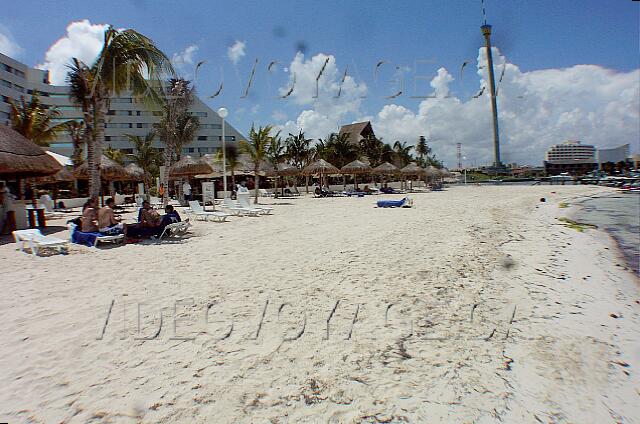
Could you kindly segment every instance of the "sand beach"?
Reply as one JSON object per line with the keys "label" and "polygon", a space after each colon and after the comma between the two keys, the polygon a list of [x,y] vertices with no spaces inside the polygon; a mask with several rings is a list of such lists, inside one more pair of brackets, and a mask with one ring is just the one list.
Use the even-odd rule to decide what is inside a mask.
{"label": "sand beach", "polygon": [[[469,186],[413,195],[412,209],[376,209],[375,198],[260,199],[275,208],[273,216],[233,218],[227,223],[195,222],[189,235],[181,240],[94,249],[73,245],[68,255],[37,257],[18,251],[7,237],[0,244],[2,345],[0,349],[0,421],[44,423],[175,423],[400,423],[634,423],[640,416],[640,285],[605,232],[589,229],[581,233],[556,219],[569,214],[572,200],[611,189],[592,186]],[[62,220],[50,222],[58,237],[69,237]]]}

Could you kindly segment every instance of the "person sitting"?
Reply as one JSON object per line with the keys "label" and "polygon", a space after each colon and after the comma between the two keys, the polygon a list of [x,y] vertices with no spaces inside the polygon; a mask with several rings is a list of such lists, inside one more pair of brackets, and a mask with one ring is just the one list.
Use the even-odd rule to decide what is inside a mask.
{"label": "person sitting", "polygon": [[162,231],[168,225],[174,223],[181,222],[181,218],[177,211],[176,212],[172,205],[166,205],[165,208],[165,215],[163,215],[160,221],[156,227],[160,230],[159,235]]}
{"label": "person sitting", "polygon": [[161,218],[157,211],[153,209],[148,201],[144,201],[142,209],[140,211],[138,220],[142,227],[150,227],[155,228],[160,224]]}
{"label": "person sitting", "polygon": [[118,220],[115,216],[114,212],[115,202],[113,198],[110,198],[106,200],[106,205],[98,210],[98,230],[105,235],[115,235],[124,234],[126,237],[126,225]]}
{"label": "person sitting", "polygon": [[83,211],[81,219],[81,232],[99,232],[98,223],[98,201],[97,197],[92,197],[85,203],[83,207]]}

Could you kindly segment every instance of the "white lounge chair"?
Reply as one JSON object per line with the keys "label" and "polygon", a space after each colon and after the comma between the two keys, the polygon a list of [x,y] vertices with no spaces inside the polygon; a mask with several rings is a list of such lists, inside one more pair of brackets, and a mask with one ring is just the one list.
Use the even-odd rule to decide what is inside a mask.
{"label": "white lounge chair", "polygon": [[273,210],[273,207],[266,206],[253,204],[255,205],[250,204],[247,196],[237,196],[237,201],[239,206],[245,208],[253,209],[257,209],[259,210],[261,214],[266,215],[270,214]]}
{"label": "white lounge chair", "polygon": [[[118,235],[110,235],[112,236],[105,235],[101,236],[97,236],[94,242],[93,247],[97,247],[98,243],[102,242],[106,242],[119,243],[125,240],[125,234],[120,234]],[[67,226],[69,230],[70,236],[70,240],[72,240],[73,232],[77,230],[77,226],[70,222]]]}
{"label": "white lounge chair", "polygon": [[206,221],[211,220],[219,222],[224,222],[228,216],[232,216],[231,215],[221,211],[205,211],[198,201],[189,201],[190,212],[195,216],[196,220],[200,219],[201,220]]}
{"label": "white lounge chair", "polygon": [[43,235],[38,229],[32,229],[28,230],[17,230],[12,233],[16,242],[20,244],[18,248],[22,251],[24,250],[25,242],[30,248],[32,254],[39,255],[43,250],[50,249],[56,250],[60,253],[66,253],[68,250],[68,241],[56,237]]}
{"label": "white lounge chair", "polygon": [[273,197],[273,194],[268,192],[266,189],[258,189],[259,196],[262,197]]}
{"label": "white lounge chair", "polygon": [[166,234],[166,238],[172,237],[176,237],[184,235],[188,230],[191,226],[188,220],[174,223],[166,225],[161,235],[158,238],[158,240],[162,240],[162,239]]}
{"label": "white lounge chair", "polygon": [[234,202],[230,197],[225,197],[221,206],[228,211],[233,214],[239,216],[258,216],[262,211],[256,208],[249,208],[243,207]]}
{"label": "white lounge chair", "polygon": [[26,243],[28,245],[29,240],[37,235],[41,235],[40,229],[25,229],[23,230],[16,230],[12,232],[15,241],[18,245],[17,250],[23,250]]}

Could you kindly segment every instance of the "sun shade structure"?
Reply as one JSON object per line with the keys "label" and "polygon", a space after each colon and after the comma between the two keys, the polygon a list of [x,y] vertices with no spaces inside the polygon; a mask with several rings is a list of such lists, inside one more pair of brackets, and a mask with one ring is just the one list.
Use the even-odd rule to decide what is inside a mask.
{"label": "sun shade structure", "polygon": [[398,168],[394,165],[388,162],[386,162],[376,167],[372,170],[372,173],[377,174],[383,175],[386,174],[394,174],[398,172]]}
{"label": "sun shade structure", "polygon": [[404,175],[419,175],[424,173],[424,169],[414,163],[410,163],[410,164],[401,169],[400,172]]}
{"label": "sun shade structure", "polygon": [[425,174],[429,177],[434,177],[438,175],[438,169],[433,166],[428,166],[425,170]]}
{"label": "sun shade structure", "polygon": [[338,174],[341,172],[335,166],[327,162],[323,159],[321,159],[304,168],[302,172],[303,175],[310,175],[319,174],[323,175],[330,174]]}
{"label": "sun shade structure", "polygon": [[62,166],[53,157],[49,155],[41,148],[17,132],[4,125],[0,125],[0,175],[13,175],[19,178],[35,176],[45,176],[54,174],[61,170]]}
{"label": "sun shade structure", "polygon": [[281,163],[277,165],[277,169],[272,168],[265,174],[268,176],[292,176],[299,175],[301,171],[296,167],[292,165],[285,163]]}
{"label": "sun shade structure", "polygon": [[370,166],[359,160],[355,160],[342,167],[340,171],[343,174],[360,174],[369,173],[373,170]]}
{"label": "sun shade structure", "polygon": [[36,178],[36,184],[46,184],[67,182],[71,182],[75,180],[74,173],[70,170],[64,168],[54,174],[47,176],[40,177]]}
{"label": "sun shade structure", "polygon": [[193,176],[197,174],[206,174],[214,172],[212,168],[209,164],[202,160],[197,160],[189,155],[185,155],[177,162],[170,167],[169,173],[171,177],[180,177]]}
{"label": "sun shade structure", "polygon": [[134,163],[131,163],[124,168],[126,172],[128,179],[132,181],[143,181],[144,179],[144,171],[141,167]]}
{"label": "sun shade structure", "polygon": [[354,185],[357,189],[358,186],[357,175],[371,173],[372,169],[370,166],[361,161],[357,159],[344,166],[340,170],[342,174],[352,174],[354,177]]}
{"label": "sun shade structure", "polygon": [[[101,156],[100,171],[100,177],[105,180],[112,181],[121,181],[126,180],[129,178],[125,169],[123,166],[103,155]],[[76,178],[81,179],[89,179],[88,166],[88,162],[86,161],[76,169],[75,174]]]}

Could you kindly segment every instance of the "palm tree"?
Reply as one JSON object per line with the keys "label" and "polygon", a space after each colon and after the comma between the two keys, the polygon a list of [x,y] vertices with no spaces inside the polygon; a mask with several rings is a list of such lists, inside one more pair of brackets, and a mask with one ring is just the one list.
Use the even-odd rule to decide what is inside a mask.
{"label": "palm tree", "polygon": [[267,159],[274,169],[275,175],[275,191],[277,194],[278,186],[278,166],[283,158],[285,157],[285,146],[280,138],[279,133],[272,137],[267,149]]}
{"label": "palm tree", "polygon": [[325,143],[326,148],[329,150],[329,157],[328,161],[337,167],[340,168],[358,158],[360,153],[357,145],[350,142],[348,134],[344,134],[340,135],[335,133],[330,134]]}
{"label": "palm tree", "polygon": [[100,180],[99,169],[104,139],[105,117],[109,108],[110,94],[118,95],[125,90],[131,91],[134,96],[142,98],[147,103],[157,102],[160,98],[150,81],[159,81],[164,72],[174,73],[168,57],[158,49],[149,38],[133,30],[117,30],[109,26],[105,32],[103,45],[97,60],[89,67],[77,59],[73,59],[69,75],[71,86],[70,96],[73,102],[81,107],[84,117],[89,120],[86,124],[89,136],[88,141],[88,165],[90,177],[90,196],[98,196],[100,189]]}
{"label": "palm tree", "polygon": [[[164,175],[163,182],[164,187],[169,187],[169,174],[168,170],[172,163],[174,157],[178,158],[183,145],[189,143],[196,135],[199,128],[199,118],[189,113],[189,108],[192,103],[194,98],[193,89],[190,85],[190,82],[181,78],[173,78],[169,80],[167,94],[163,100],[163,114],[161,119],[154,126],[161,140],[165,145],[165,159],[164,164],[167,171]],[[168,201],[168,190],[165,190],[163,201],[166,205]]]}
{"label": "palm tree", "polygon": [[[289,161],[296,167],[301,170],[310,162],[312,150],[310,146],[312,139],[306,139],[304,132],[301,129],[297,135],[290,134],[285,141],[286,147],[286,155]],[[305,183],[307,194],[308,192],[308,175],[305,178]]]}
{"label": "palm tree", "polygon": [[10,101],[10,113],[11,127],[16,131],[35,143],[41,146],[48,146],[50,141],[54,140],[59,132],[64,131],[66,127],[64,123],[54,124],[53,120],[60,116],[60,112],[54,108],[48,108],[40,102],[38,94],[34,90],[31,99],[28,103],[22,95],[19,104]]}
{"label": "palm tree", "polygon": [[[91,92],[92,82],[94,78],[88,66],[76,58],[72,58],[72,63],[68,66],[67,81],[69,84],[69,98],[72,104],[81,109],[83,127],[81,144],[85,146],[87,150],[87,165],[89,171],[95,168],[94,140],[94,113],[95,107],[94,100],[91,96]],[[100,177],[99,172],[95,173],[89,172],[89,183],[90,187],[100,187]]]}
{"label": "palm tree", "polygon": [[260,126],[256,132],[255,128],[253,124],[249,133],[249,141],[241,140],[240,145],[241,149],[246,153],[250,155],[254,168],[255,190],[255,196],[254,203],[258,204],[259,175],[258,174],[261,163],[267,158],[269,146],[273,138],[270,134],[272,127],[270,124],[264,127]]}
{"label": "palm tree", "polygon": [[153,131],[146,134],[144,137],[127,134],[125,135],[135,148],[135,152],[132,156],[133,161],[144,171],[144,182],[145,193],[149,193],[150,182],[152,176],[158,174],[158,166],[162,159],[162,155],[157,148],[153,147],[153,142],[156,134]]}
{"label": "palm tree", "polygon": [[71,158],[73,165],[74,170],[83,163],[83,152],[84,136],[85,130],[84,121],[71,120],[65,122],[65,128],[68,135],[71,138],[73,147],[73,152]]}
{"label": "palm tree", "polygon": [[[232,185],[235,191],[236,184],[235,177],[235,171],[240,164],[239,157],[239,150],[237,144],[230,144],[224,146],[226,151],[224,156],[226,159],[226,169],[231,173]],[[222,148],[218,148],[216,155],[216,161],[221,162],[223,161],[223,153]]]}
{"label": "palm tree", "polygon": [[368,136],[360,141],[360,150],[361,154],[367,157],[370,163],[370,167],[375,167],[379,165],[383,162],[382,158],[383,150],[384,143],[379,139],[372,135],[368,135]]}
{"label": "palm tree", "polygon": [[415,146],[408,146],[406,142],[395,141],[393,145],[393,150],[395,158],[396,166],[400,167],[400,168],[405,166],[409,164],[413,159],[411,151]]}
{"label": "palm tree", "polygon": [[310,147],[311,139],[306,139],[304,133],[301,129],[297,135],[290,134],[285,140],[286,150],[286,156],[293,166],[295,166],[301,170],[308,164],[309,160]]}
{"label": "palm tree", "polygon": [[110,144],[107,148],[103,149],[103,155],[108,158],[112,160],[122,166],[124,163],[124,155],[122,151],[118,149],[114,149]]}
{"label": "palm tree", "polygon": [[418,156],[418,161],[420,166],[424,167],[426,164],[425,157],[428,157],[431,152],[431,148],[428,145],[424,136],[420,136],[415,148],[416,153]]}

